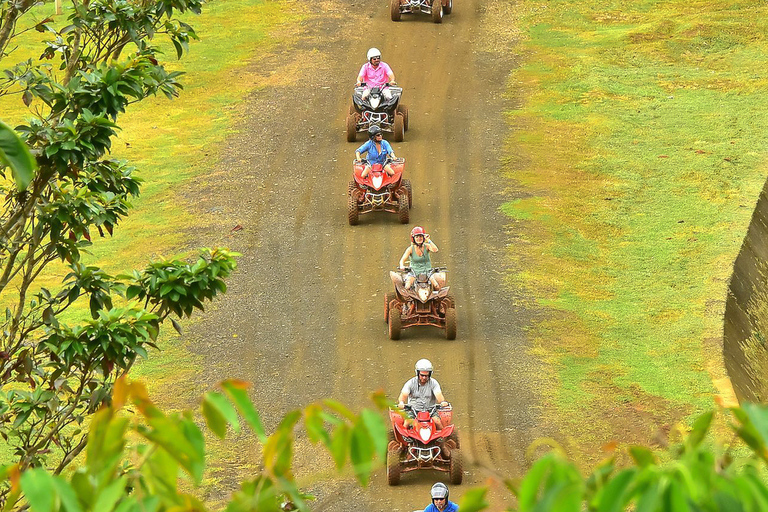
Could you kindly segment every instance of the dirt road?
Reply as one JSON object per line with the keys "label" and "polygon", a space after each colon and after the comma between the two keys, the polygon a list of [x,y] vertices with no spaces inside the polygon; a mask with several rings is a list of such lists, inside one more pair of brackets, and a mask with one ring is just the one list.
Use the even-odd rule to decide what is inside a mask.
{"label": "dirt road", "polygon": [[[245,228],[227,242],[244,255],[225,299],[195,328],[193,349],[205,358],[206,370],[196,385],[204,387],[226,377],[242,378],[256,384],[255,400],[270,427],[287,411],[324,397],[334,397],[354,407],[367,405],[367,394],[382,387],[394,399],[418,358],[431,358],[446,395],[453,404],[466,459],[466,484],[481,484],[489,474],[474,462],[516,476],[524,463],[523,450],[539,433],[536,384],[538,363],[529,353],[524,331],[532,313],[514,305],[521,302],[515,291],[504,287],[506,245],[512,238],[497,207],[515,191],[499,177],[498,162],[506,130],[502,114],[510,100],[502,98],[505,78],[514,63],[475,45],[482,31],[482,0],[458,0],[442,25],[433,25],[428,16],[406,17],[399,24],[389,21],[388,2],[357,0],[353,4],[326,2],[313,7],[323,13],[309,22],[298,46],[260,65],[262,74],[288,77],[248,99],[242,133],[231,139],[227,155],[210,181],[214,192],[200,203],[201,213],[217,211],[223,228],[239,223]],[[359,226],[351,227],[346,222],[346,191],[355,145],[345,142],[343,128],[352,84],[370,46],[378,47],[404,89],[403,102],[410,107],[410,128],[403,143],[392,143],[398,155],[407,158],[406,171],[414,186],[414,203],[409,226],[400,225],[393,214],[364,215]],[[405,330],[401,341],[389,341],[383,319],[383,295],[389,288],[388,270],[394,267],[408,243],[412,225],[423,225],[441,250],[432,261],[449,268],[448,280],[458,303],[458,337],[446,342],[441,331],[429,328]],[[334,476],[329,459],[300,442],[296,474],[318,498],[315,510],[350,510],[352,502],[366,502],[368,510],[409,511],[426,505],[429,485],[447,475],[432,472],[406,475],[401,486],[388,489],[383,468],[377,471],[369,488],[360,491],[350,479]],[[248,449],[239,464],[248,464]],[[458,486],[451,496],[461,497]]]}

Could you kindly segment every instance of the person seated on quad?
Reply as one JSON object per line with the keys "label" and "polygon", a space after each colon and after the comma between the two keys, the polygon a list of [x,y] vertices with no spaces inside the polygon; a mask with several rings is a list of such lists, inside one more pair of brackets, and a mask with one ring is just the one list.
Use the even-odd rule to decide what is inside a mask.
{"label": "person seated on quad", "polygon": [[394,175],[394,171],[388,161],[396,158],[390,143],[383,139],[383,135],[380,126],[374,125],[368,129],[369,136],[369,140],[357,149],[355,155],[357,163],[362,160],[362,154],[367,153],[367,158],[368,162],[361,174],[361,178],[366,178],[370,172],[373,164],[381,164],[388,177]]}
{"label": "person seated on quad", "polygon": [[[405,419],[404,423],[406,427],[412,425],[415,417],[415,413],[421,411],[427,411],[437,403],[444,407],[448,405],[444,397],[439,383],[431,377],[433,370],[433,365],[428,359],[420,359],[415,366],[416,376],[408,380],[405,384],[400,393],[398,407],[402,409],[406,402],[411,406],[413,412],[409,412],[410,418]],[[435,412],[432,416],[437,429],[441,430],[443,426],[439,416]]]}
{"label": "person seated on quad", "polygon": [[457,504],[448,500],[449,492],[448,488],[445,484],[438,482],[432,486],[430,493],[432,501],[432,503],[425,508],[423,512],[458,512],[459,508]]}
{"label": "person seated on quad", "polygon": [[[430,252],[438,253],[438,248],[434,242],[430,240],[430,235],[426,233],[422,227],[416,225],[411,232],[411,237],[412,243],[405,251],[399,262],[399,269],[406,269],[405,260],[410,260],[409,265],[411,270],[406,276],[404,285],[406,289],[410,289],[414,284],[417,276],[422,273],[429,273],[432,267]],[[445,280],[445,276],[443,272],[435,272],[430,277],[430,282],[434,290],[440,290]]]}
{"label": "person seated on quad", "polygon": [[367,61],[361,68],[357,78],[356,87],[358,87],[365,83],[366,87],[362,94],[363,99],[367,97],[370,93],[371,88],[380,88],[384,97],[388,100],[392,98],[392,94],[385,85],[396,85],[394,74],[389,65],[381,61],[381,52],[376,48],[370,48],[367,53]]}

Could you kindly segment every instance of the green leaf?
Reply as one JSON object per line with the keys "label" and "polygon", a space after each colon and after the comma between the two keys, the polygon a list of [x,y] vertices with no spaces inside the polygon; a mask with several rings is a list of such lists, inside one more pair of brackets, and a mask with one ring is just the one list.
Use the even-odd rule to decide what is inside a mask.
{"label": "green leaf", "polygon": [[597,508],[598,512],[614,512],[623,511],[628,499],[628,488],[632,483],[638,471],[634,467],[620,472],[611,480],[607,484],[601,491],[599,495],[599,504]]}
{"label": "green leaf", "polygon": [[312,404],[304,409],[305,426],[309,439],[314,444],[321,440],[325,446],[330,447],[331,438],[324,425],[322,408],[317,404]]}
{"label": "green leaf", "polygon": [[489,506],[489,503],[485,500],[488,489],[487,487],[482,487],[480,488],[472,488],[464,494],[459,504],[459,510],[462,512],[474,512],[483,510]]}
{"label": "green leaf", "polygon": [[338,470],[343,467],[347,454],[349,450],[350,428],[347,424],[341,424],[335,429],[330,448],[330,451]]}
{"label": "green leaf", "polygon": [[548,473],[551,467],[555,462],[555,454],[549,453],[540,458],[530,469],[521,482],[518,492],[518,502],[520,512],[526,512],[534,509],[535,504],[537,500],[538,492],[544,480],[544,476]]}
{"label": "green leaf", "polygon": [[33,177],[37,164],[28,147],[21,139],[14,130],[0,120],[0,164],[10,167],[18,189],[21,191],[26,190]]}
{"label": "green leaf", "polygon": [[703,440],[708,432],[714,416],[714,411],[710,411],[701,415],[694,421],[692,429],[690,433],[686,439],[685,444],[689,449],[697,447]]}
{"label": "green leaf", "polygon": [[218,437],[222,440],[226,435],[227,423],[221,411],[213,404],[209,401],[207,395],[202,402],[202,413],[209,429]]}
{"label": "green leaf", "polygon": [[352,422],[356,420],[354,413],[349,409],[345,406],[339,402],[334,400],[327,399],[323,401],[326,406]]}
{"label": "green leaf", "polygon": [[222,418],[237,432],[239,432],[240,428],[237,412],[235,409],[225,396],[216,392],[209,392],[204,397],[203,404],[204,410],[206,406],[206,403],[217,410]]}
{"label": "green leaf", "polygon": [[228,380],[221,383],[225,392],[231,399],[240,414],[246,421],[257,436],[262,444],[266,442],[267,436],[258,412],[248,396],[247,391],[247,383],[235,380]]}
{"label": "green leaf", "polygon": [[650,465],[656,465],[656,460],[652,452],[647,448],[640,446],[631,446],[629,449],[630,456],[632,457],[638,467],[644,468]]}
{"label": "green leaf", "polygon": [[77,494],[70,484],[61,478],[59,477],[54,477],[53,483],[63,507],[66,512],[81,512],[82,510]]}
{"label": "green leaf", "polygon": [[101,512],[111,512],[121,496],[125,494],[126,490],[125,486],[126,484],[124,476],[112,481],[112,482],[98,494],[93,510]]}
{"label": "green leaf", "polygon": [[362,409],[361,416],[372,440],[377,454],[383,460],[385,459],[388,445],[388,428],[380,414],[377,413],[368,409]]}
{"label": "green leaf", "polygon": [[356,475],[361,485],[367,485],[372,469],[372,459],[375,452],[373,446],[372,439],[364,422],[361,418],[352,428],[350,448],[350,458]]}
{"label": "green leaf", "polygon": [[54,477],[42,468],[35,468],[24,472],[20,478],[21,487],[26,499],[29,503],[32,512],[52,512],[55,510],[56,496],[54,481]]}

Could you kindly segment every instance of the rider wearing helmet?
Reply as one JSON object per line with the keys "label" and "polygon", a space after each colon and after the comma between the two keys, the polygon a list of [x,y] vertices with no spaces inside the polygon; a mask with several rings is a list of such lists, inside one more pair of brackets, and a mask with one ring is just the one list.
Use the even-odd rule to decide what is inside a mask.
{"label": "rider wearing helmet", "polygon": [[363,98],[367,97],[370,92],[370,88],[375,87],[382,89],[382,93],[387,99],[391,99],[391,94],[384,86],[387,84],[396,85],[394,74],[389,65],[381,61],[381,52],[376,48],[370,48],[367,53],[367,61],[361,68],[357,80],[356,86],[358,87],[365,83],[366,88],[362,95]]}
{"label": "rider wearing helmet", "polygon": [[[439,402],[441,406],[447,406],[448,404],[445,400],[439,383],[431,377],[433,370],[433,365],[428,359],[421,359],[416,362],[415,369],[416,376],[408,380],[403,387],[399,396],[399,400],[398,407],[402,409],[407,401],[408,405],[415,411],[426,411]],[[435,414],[433,417],[437,430],[442,430],[442,423],[439,416]],[[409,419],[406,419],[406,426],[413,421]]]}
{"label": "rider wearing helmet", "polygon": [[[406,267],[406,260],[410,260],[409,263],[410,271],[405,280],[405,288],[407,289],[412,287],[418,274],[425,273],[429,274],[432,268],[430,253],[434,253],[438,252],[438,248],[434,242],[430,240],[430,235],[420,226],[415,226],[411,232],[411,239],[412,243],[405,251],[399,262],[399,268],[403,271]],[[444,282],[444,273],[433,273],[430,277],[430,281],[434,289],[439,290]]]}
{"label": "rider wearing helmet", "polygon": [[387,175],[391,176],[395,173],[388,161],[396,158],[391,145],[384,139],[380,126],[374,125],[368,128],[369,140],[356,150],[355,157],[357,162],[361,161],[362,153],[367,153],[367,157],[368,163],[365,167],[361,175],[362,178],[366,178],[371,169],[372,164],[381,164]]}
{"label": "rider wearing helmet", "polygon": [[458,505],[448,500],[449,492],[448,487],[440,481],[432,486],[430,493],[431,495],[432,503],[425,508],[423,512],[457,512],[459,509]]}

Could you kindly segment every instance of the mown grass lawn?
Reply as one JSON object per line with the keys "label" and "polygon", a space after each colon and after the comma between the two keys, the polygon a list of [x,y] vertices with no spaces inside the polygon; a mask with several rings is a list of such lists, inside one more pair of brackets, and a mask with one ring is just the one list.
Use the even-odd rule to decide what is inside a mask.
{"label": "mown grass lawn", "polygon": [[768,5],[763,2],[564,0],[544,3],[525,0],[514,6],[522,34],[520,48],[524,64],[509,77],[509,94],[523,99],[522,107],[507,113],[511,132],[507,147],[509,176],[523,187],[522,198],[502,206],[521,234],[510,255],[526,269],[510,277],[510,284],[528,289],[551,314],[533,328],[537,352],[553,366],[549,419],[572,434],[568,446],[582,454],[611,439],[630,442],[650,440],[659,426],[666,429],[685,424],[695,412],[712,406],[715,394],[730,399],[721,364],[720,340],[727,281],[767,171],[768,104],[765,100],[768,51]]}

